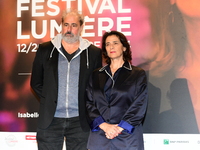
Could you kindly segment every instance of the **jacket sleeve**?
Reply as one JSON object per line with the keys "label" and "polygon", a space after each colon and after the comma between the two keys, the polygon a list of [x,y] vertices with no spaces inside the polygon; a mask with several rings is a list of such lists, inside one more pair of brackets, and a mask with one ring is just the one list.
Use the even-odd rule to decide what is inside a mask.
{"label": "jacket sleeve", "polygon": [[32,70],[31,79],[30,83],[32,88],[36,95],[39,99],[42,97],[43,79],[43,68],[42,59],[43,61],[41,47],[39,44],[39,47],[36,53],[36,55],[33,62]]}
{"label": "jacket sleeve", "polygon": [[92,81],[93,83],[92,79],[92,75],[91,74],[89,81],[89,83],[86,89],[87,97],[86,106],[89,117],[90,121],[89,119],[89,123],[90,125],[91,131],[98,131],[100,130],[99,125],[104,122],[105,122],[103,118],[100,114],[100,113],[96,107],[95,104],[93,97],[93,90]]}
{"label": "jacket sleeve", "polygon": [[134,130],[135,126],[137,126],[141,124],[145,115],[147,106],[147,81],[146,74],[144,70],[141,70],[137,77],[136,88],[136,90],[132,104],[130,106],[123,117],[123,118],[119,124],[119,126],[125,129],[128,133],[132,133]]}

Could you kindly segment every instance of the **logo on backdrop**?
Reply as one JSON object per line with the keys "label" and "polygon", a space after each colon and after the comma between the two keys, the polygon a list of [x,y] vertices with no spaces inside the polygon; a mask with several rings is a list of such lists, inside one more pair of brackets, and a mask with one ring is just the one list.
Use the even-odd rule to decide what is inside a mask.
{"label": "logo on backdrop", "polygon": [[39,117],[39,113],[38,112],[28,113],[30,112],[22,113],[18,112],[18,118],[38,118]]}
{"label": "logo on backdrop", "polygon": [[32,140],[36,141],[36,135],[26,135],[25,138],[27,140]]}
{"label": "logo on backdrop", "polygon": [[178,141],[174,140],[164,139],[163,142],[164,145],[175,144],[184,144],[182,143],[186,144],[189,144],[190,142],[186,140],[176,140]]}
{"label": "logo on backdrop", "polygon": [[9,136],[5,137],[5,140],[8,146],[12,147],[16,145],[18,142],[17,138],[13,135],[7,135]]}
{"label": "logo on backdrop", "polygon": [[[21,0],[17,0],[17,11],[16,15],[17,19],[16,25],[17,31],[16,35],[18,40],[17,47],[19,53],[25,53],[36,52],[38,45],[38,41],[42,42],[42,40],[48,40],[54,37],[58,33],[60,33],[62,29],[61,20],[62,10],[70,8],[76,8],[80,11],[84,13],[85,18],[85,22],[82,34],[82,37],[88,38],[94,45],[99,46],[101,45],[101,38],[104,32],[107,31],[116,30],[124,33],[124,35],[131,37],[132,35],[132,31],[131,27],[133,23],[132,17],[131,7],[133,2],[128,0],[117,0],[119,1],[111,0],[93,0],[91,3],[91,0],[57,0],[57,3],[53,0],[49,0],[41,2],[33,0],[32,2]],[[28,41],[26,43],[23,41]]]}
{"label": "logo on backdrop", "polygon": [[[57,2],[51,0],[47,0],[47,2],[43,2],[33,1],[30,5],[30,1],[18,0],[17,3],[17,19],[18,17],[17,26],[17,39],[30,39],[30,36],[32,36],[36,39],[40,39],[44,38],[47,34],[48,30],[50,30],[50,38],[54,37],[56,29],[59,33],[61,30],[61,25],[57,23],[55,19],[51,19],[53,17],[57,18],[61,11],[61,9],[66,9],[70,8],[74,6],[80,11],[87,12],[85,19],[86,25],[84,30],[86,30],[89,32],[85,32],[83,36],[86,37],[102,36],[102,31],[109,30],[116,26],[117,30],[122,32],[123,29],[127,29],[130,30],[123,33],[128,36],[132,35],[131,34],[130,25],[131,27],[131,5],[125,6],[126,1],[122,0],[115,1],[113,0],[102,0],[104,1],[95,0],[93,3],[89,0],[73,0],[73,2],[70,0],[61,0]],[[33,18],[30,20],[31,32],[30,34],[23,34],[23,30],[26,26],[24,22],[22,22],[26,20],[21,20],[23,13],[28,13],[26,12],[30,12],[29,16]],[[39,34],[36,32],[37,26],[39,29],[38,22],[42,22],[42,29]],[[95,21],[97,24],[98,31],[95,33],[94,27]],[[109,14],[113,14],[113,17],[109,16]],[[47,19],[39,20],[43,17]],[[122,14],[126,14],[126,16],[121,16]],[[64,6],[62,5],[66,6],[63,8],[59,8]],[[114,17],[117,15],[119,17]],[[91,25],[86,24],[88,23]]]}
{"label": "logo on backdrop", "polygon": [[163,143],[165,144],[163,145],[168,145],[169,144],[169,140],[168,139],[164,139]]}

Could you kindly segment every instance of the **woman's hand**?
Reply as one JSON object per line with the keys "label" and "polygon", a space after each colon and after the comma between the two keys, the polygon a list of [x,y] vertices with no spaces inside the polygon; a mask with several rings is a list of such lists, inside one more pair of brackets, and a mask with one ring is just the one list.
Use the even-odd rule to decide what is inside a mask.
{"label": "woman's hand", "polygon": [[118,124],[113,124],[105,123],[105,122],[99,125],[100,129],[102,129],[105,133],[105,134],[108,139],[112,139],[116,137],[120,134],[123,129],[124,128],[119,127]]}

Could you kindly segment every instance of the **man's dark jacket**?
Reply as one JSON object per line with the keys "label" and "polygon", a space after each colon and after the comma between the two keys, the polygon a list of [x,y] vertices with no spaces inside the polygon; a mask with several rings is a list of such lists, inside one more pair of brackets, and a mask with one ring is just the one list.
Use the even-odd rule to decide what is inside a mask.
{"label": "man's dark jacket", "polygon": [[[39,114],[38,127],[42,129],[46,129],[51,123],[54,117],[57,105],[58,89],[58,55],[59,53],[57,48],[53,45],[51,41],[44,43],[39,45],[39,47],[37,51],[36,56],[33,63],[31,81],[31,86],[33,90],[38,97],[40,102]],[[81,52],[80,57],[80,62],[79,85],[78,102],[79,106],[79,113],[80,123],[83,131],[89,131],[89,126],[87,120],[85,98],[86,97],[85,92],[89,77],[93,70],[102,66],[101,50],[93,45],[89,45],[89,47]]]}

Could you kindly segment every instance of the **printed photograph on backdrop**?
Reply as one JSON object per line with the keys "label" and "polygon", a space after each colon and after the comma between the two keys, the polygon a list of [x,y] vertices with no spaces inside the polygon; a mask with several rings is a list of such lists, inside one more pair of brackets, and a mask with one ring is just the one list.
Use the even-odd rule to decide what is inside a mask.
{"label": "printed photograph on backdrop", "polygon": [[2,23],[0,29],[0,71],[0,131],[19,132],[29,132],[36,131],[38,114],[39,103],[33,94],[30,88],[30,80],[32,63],[39,44],[48,41],[61,31],[61,18],[62,10],[72,7],[82,11],[85,16],[85,25],[82,36],[100,48],[102,35],[107,31],[116,30],[123,33],[127,38],[131,45],[132,57],[132,64],[144,69],[148,77],[148,107],[145,119],[143,124],[144,128],[144,133],[184,133],[188,134],[195,133],[199,133],[200,127],[200,81],[199,77],[200,71],[199,65],[200,61],[200,55],[199,51],[200,47],[200,2],[197,0],[186,1],[180,0],[98,0],[52,1],[48,0],[44,2],[33,1],[27,2],[20,0],[15,1],[9,0],[0,0],[0,20]]}
{"label": "printed photograph on backdrop", "polygon": [[199,133],[200,125],[200,103],[200,92],[198,86],[200,82],[199,77],[200,70],[198,66],[199,62],[199,50],[200,46],[199,42],[200,36],[200,9],[199,11],[200,2],[196,0],[189,1],[173,0],[154,0],[150,1],[146,0],[145,2],[149,9],[151,26],[151,30],[152,38],[151,36],[152,45],[151,54],[144,58],[147,60],[142,64],[147,68],[149,75],[149,104],[146,117],[144,124],[146,133],[187,133],[189,134],[194,133]]}

